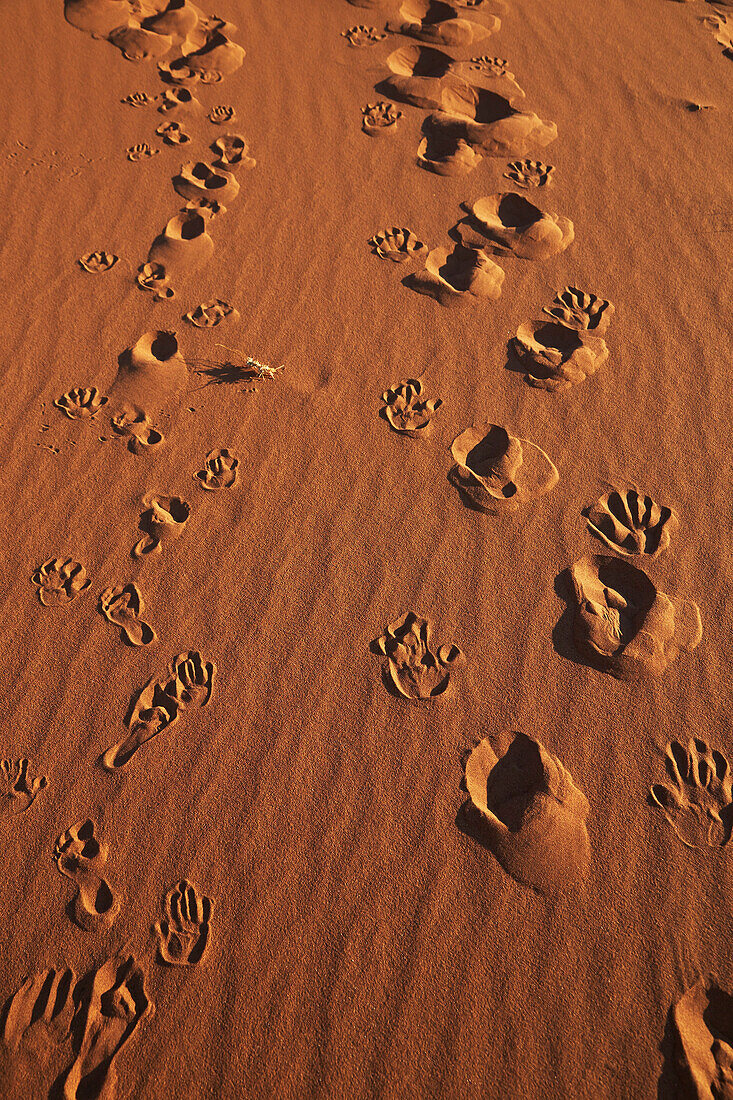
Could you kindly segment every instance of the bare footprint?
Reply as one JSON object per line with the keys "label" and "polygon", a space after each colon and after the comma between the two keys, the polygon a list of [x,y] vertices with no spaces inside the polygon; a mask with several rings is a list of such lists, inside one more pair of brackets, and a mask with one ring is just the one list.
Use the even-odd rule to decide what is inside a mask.
{"label": "bare footprint", "polygon": [[101,395],[99,390],[95,387],[74,387],[54,400],[53,405],[64,413],[71,420],[84,419],[90,419],[96,416],[102,407],[107,404],[107,398]]}
{"label": "bare footprint", "polygon": [[199,101],[188,88],[180,87],[176,87],[165,91],[160,98],[160,104],[157,111],[164,114],[183,109],[184,110],[194,111],[202,109]]}
{"label": "bare footprint", "polygon": [[451,446],[451,453],[456,463],[451,479],[463,496],[467,497],[473,506],[483,511],[499,514],[515,512],[523,505],[551,491],[559,480],[558,470],[543,450],[527,440],[514,437],[503,427],[488,422],[472,426],[456,437]]}
{"label": "bare footprint", "polygon": [[111,418],[111,425],[114,433],[128,440],[128,449],[134,454],[144,454],[149,450],[157,447],[164,442],[164,436],[160,431],[153,427],[148,416],[143,412],[125,412]]}
{"label": "bare footprint", "polygon": [[383,679],[387,687],[391,686],[403,697],[414,700],[432,698],[443,694],[449,685],[451,671],[463,664],[465,659],[461,650],[455,645],[441,645],[434,653],[431,648],[431,626],[427,620],[411,611],[387,627],[385,633],[373,643],[372,650],[388,658],[383,670]]}
{"label": "bare footprint", "polygon": [[239,193],[239,184],[234,175],[221,168],[216,168],[202,161],[183,164],[180,173],[173,178],[173,187],[177,193],[188,200],[195,200],[201,198],[213,198],[225,204],[231,203]]}
{"label": "bare footprint", "polygon": [[216,668],[215,663],[205,661],[198,651],[190,651],[176,656],[170,663],[167,676],[160,679],[151,679],[137,695],[125,721],[129,736],[107,749],[102,758],[102,766],[109,771],[116,771],[127,765],[140,747],[177,721],[187,708],[196,705],[202,707],[208,704],[212,694]]}
{"label": "bare footprint", "polygon": [[397,122],[402,116],[402,112],[395,108],[393,104],[383,101],[372,104],[368,104],[362,108],[362,129],[368,136],[377,136],[395,127]]}
{"label": "bare footprint", "polygon": [[111,253],[99,250],[85,255],[79,258],[78,263],[84,270],[90,273],[100,273],[108,271],[118,263],[119,257]]}
{"label": "bare footprint", "polygon": [[421,379],[408,379],[393,386],[382,394],[383,407],[379,412],[386,419],[394,431],[414,438],[428,434],[434,413],[443,403],[441,398],[426,400],[423,394],[423,383]]}
{"label": "bare footprint", "polygon": [[154,293],[156,301],[171,300],[175,296],[175,292],[169,285],[169,276],[164,266],[159,263],[146,263],[140,266],[135,280],[141,289]]}
{"label": "bare footprint", "polygon": [[369,239],[369,243],[372,248],[374,254],[397,263],[411,262],[426,257],[428,252],[427,246],[417,238],[413,232],[407,228],[391,227],[393,228],[381,230]]}
{"label": "bare footprint", "polygon": [[442,133],[435,133],[426,124],[425,133],[417,148],[417,163],[424,169],[443,176],[453,176],[466,175],[475,169],[483,160],[482,155],[474,150],[464,139],[450,137],[446,139]]}
{"label": "bare footprint", "polygon": [[550,186],[555,170],[553,166],[548,165],[543,162],[525,158],[525,159],[512,162],[507,167],[504,177],[510,179],[520,186],[526,188]]}
{"label": "bare footprint", "polygon": [[493,249],[501,254],[509,252],[520,258],[536,260],[546,259],[565,250],[574,241],[574,229],[571,221],[563,216],[544,212],[528,201],[525,197],[514,192],[505,192],[479,199],[469,207],[470,217],[467,222],[460,223],[458,231],[464,244],[484,246],[488,243]]}
{"label": "bare footprint", "polygon": [[388,21],[387,27],[391,32],[407,35],[426,42],[461,48],[475,44],[484,40],[500,28],[500,20],[494,16],[487,16],[485,24],[480,24],[461,17],[457,8],[440,0],[402,0],[397,19]]}
{"label": "bare footprint", "polygon": [[32,804],[40,791],[48,788],[48,777],[42,776],[33,779],[29,778],[28,773],[30,762],[28,758],[22,758],[18,760],[7,759],[0,761],[0,816],[16,815],[25,812]]}
{"label": "bare footprint", "polygon": [[235,484],[239,460],[225,448],[219,448],[208,453],[205,460],[204,468],[193,475],[198,481],[201,488],[207,490],[216,490],[230,488]]}
{"label": "bare footprint", "polygon": [[511,355],[525,372],[525,381],[531,386],[551,392],[562,392],[594,375],[609,358],[609,349],[602,337],[588,331],[573,329],[563,324],[545,319],[536,319],[520,324],[515,338],[510,341],[509,348]]}
{"label": "bare footprint", "polygon": [[199,211],[191,210],[177,215],[170,219],[163,231],[152,244],[148,257],[148,264],[158,264],[171,273],[193,270],[203,264],[212,256],[214,249],[213,241],[207,231],[207,220]]}
{"label": "bare footprint", "polygon": [[216,326],[226,319],[233,323],[239,322],[240,317],[239,313],[229,302],[219,299],[214,299],[200,304],[184,315],[184,319],[196,327],[201,328],[211,328]]}
{"label": "bare footprint", "polygon": [[37,589],[39,601],[45,606],[53,606],[67,604],[88,588],[91,583],[82,564],[72,559],[49,559],[36,569],[30,580]]}
{"label": "bare footprint", "polygon": [[669,547],[671,536],[679,526],[679,521],[675,513],[669,508],[658,504],[649,496],[632,487],[622,491],[614,490],[600,498],[596,504],[584,510],[590,532],[622,556],[644,555],[654,560]]}
{"label": "bare footprint", "polygon": [[170,889],[164,900],[164,918],[154,926],[158,940],[158,959],[168,965],[188,966],[197,964],[205,953],[209,942],[210,926],[213,903],[208,897],[200,895],[194,886],[187,880],[181,880]]}
{"label": "bare footprint", "polygon": [[189,143],[192,140],[177,121],[171,121],[160,125],[156,129],[156,134],[162,137],[165,143],[169,145],[180,145]]}
{"label": "bare footprint", "polygon": [[111,411],[120,413],[123,417],[120,428],[151,418],[187,387],[189,378],[187,365],[180,352],[176,331],[169,330],[152,330],[143,334],[132,347],[126,349],[119,355],[117,375],[108,395]]}
{"label": "bare footprint", "polygon": [[165,544],[180,537],[190,514],[190,504],[181,498],[151,494],[142,499],[146,510],[142,513],[139,527],[145,532],[145,536],[135,544],[132,552],[133,556],[140,558],[151,554],[160,555]]}
{"label": "bare footprint", "polygon": [[245,137],[236,134],[228,133],[216,139],[209,148],[216,154],[215,167],[236,170],[240,167],[251,171],[256,165],[256,160],[249,155],[249,147]]}
{"label": "bare footprint", "polygon": [[111,623],[119,627],[123,635],[132,646],[146,646],[157,640],[156,632],[141,618],[145,611],[145,604],[138,588],[133,582],[128,584],[111,587],[103,591],[100,597],[100,609],[105,618]]}
{"label": "bare footprint", "polygon": [[73,826],[60,836],[54,848],[54,857],[58,870],[77,884],[78,891],[72,903],[73,920],[86,931],[100,931],[109,928],[119,912],[120,900],[113,892],[100,870],[106,862],[108,851],[107,846],[99,843],[95,836],[95,827],[90,819]]}
{"label": "bare footprint", "polygon": [[2,1039],[11,1052],[17,1052],[23,1042],[38,1035],[38,1041],[33,1045],[50,1047],[57,1046],[69,1039],[76,1010],[73,997],[77,977],[71,969],[49,968],[28,978],[14,994],[6,1008]]}
{"label": "bare footprint", "polygon": [[649,791],[654,804],[663,811],[667,820],[683,843],[691,848],[723,847],[729,842],[733,825],[733,781],[728,760],[720,751],[711,748],[702,738],[689,738],[687,750],[679,742],[673,741],[667,745],[665,761],[669,779],[667,784],[654,784]]}
{"label": "bare footprint", "polygon": [[733,1088],[733,996],[719,985],[714,976],[701,977],[673,1006],[672,1016],[677,1042],[675,1046],[677,1057],[674,1069],[678,1089],[676,1096],[693,1097],[697,1100],[730,1100]]}
{"label": "bare footprint", "polygon": [[587,875],[590,863],[590,846],[586,823],[589,807],[588,802],[558,758],[549,753],[539,742],[522,733],[516,733],[504,755],[498,759],[487,737],[481,741],[468,757],[465,767],[465,785],[470,801],[463,806],[459,821],[467,832],[488,848],[510,876],[543,894],[554,894],[576,885]]}
{"label": "bare footprint", "polygon": [[629,680],[650,675],[661,675],[682,651],[690,651],[698,645],[702,636],[700,612],[696,604],[688,600],[671,598],[659,589],[644,572],[622,559],[593,554],[576,562],[569,571],[572,583],[573,632],[577,651],[591,666],[620,678]]}
{"label": "bare footprint", "polygon": [[443,306],[453,306],[468,302],[473,303],[487,299],[495,300],[500,297],[505,276],[503,269],[497,264],[480,248],[455,245],[452,250],[442,247],[436,248],[428,253],[423,270],[407,277],[404,284],[419,293],[433,297]]}
{"label": "bare footprint", "polygon": [[141,1022],[152,1015],[154,1006],[147,993],[144,972],[133,956],[108,959],[96,972],[84,999],[84,1010],[79,1022],[80,1037],[77,1054],[63,1081],[63,1100],[102,1100],[113,1097],[116,1089],[116,1060],[120,1051],[130,1040]]}

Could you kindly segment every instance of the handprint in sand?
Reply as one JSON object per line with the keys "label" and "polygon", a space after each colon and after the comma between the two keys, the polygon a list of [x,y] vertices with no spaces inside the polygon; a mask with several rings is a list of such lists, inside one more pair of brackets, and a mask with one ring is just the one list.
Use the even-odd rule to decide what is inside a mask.
{"label": "handprint in sand", "polygon": [[15,815],[25,812],[32,804],[40,791],[48,787],[48,779],[44,775],[36,778],[29,777],[28,772],[30,762],[26,757],[16,760],[8,759],[0,761],[0,816],[11,814]]}
{"label": "handprint in sand", "polygon": [[213,904],[208,897],[200,895],[193,884],[186,880],[181,880],[168,891],[164,901],[164,919],[156,923],[155,928],[158,940],[158,955],[160,960],[169,965],[194,965],[200,961],[208,945]]}
{"label": "handprint in sand", "polygon": [[443,694],[448,686],[451,671],[462,664],[465,659],[461,650],[454,644],[441,645],[436,652],[432,652],[431,627],[429,621],[410,611],[400,619],[388,626],[384,634],[373,643],[373,649],[387,658],[382,675],[387,687],[392,686],[401,695],[409,699],[427,699]]}
{"label": "handprint in sand", "polygon": [[650,792],[652,800],[664,813],[667,820],[685,845],[692,848],[723,847],[729,842],[733,821],[733,781],[728,760],[720,751],[713,749],[702,738],[691,738],[686,749],[678,742],[671,742],[667,747],[665,761],[669,779],[667,784],[653,784]]}

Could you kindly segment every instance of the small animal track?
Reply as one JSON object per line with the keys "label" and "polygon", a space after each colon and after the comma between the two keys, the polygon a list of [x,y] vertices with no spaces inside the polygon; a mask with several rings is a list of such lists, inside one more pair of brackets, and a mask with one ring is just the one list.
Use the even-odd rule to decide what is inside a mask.
{"label": "small animal track", "polygon": [[85,255],[79,258],[78,263],[85,271],[95,274],[104,272],[109,270],[117,264],[119,257],[111,253],[100,250]]}
{"label": "small animal track", "polygon": [[216,166],[235,169],[239,167],[252,170],[256,165],[256,160],[249,155],[249,148],[246,139],[240,135],[227,133],[218,138],[212,143],[211,148],[217,158],[215,162]]}
{"label": "small animal track", "polygon": [[376,136],[395,126],[403,114],[394,105],[385,101],[380,101],[374,104],[367,104],[362,110],[362,129],[368,136]]}
{"label": "small animal track", "polygon": [[107,398],[101,395],[97,388],[74,387],[53,401],[53,405],[64,413],[68,418],[73,420],[94,418],[102,407],[107,403]]}
{"label": "small animal track", "polygon": [[162,137],[165,143],[169,145],[180,145],[189,143],[191,139],[178,122],[173,121],[159,125],[156,129],[156,134]]}
{"label": "small animal track", "polygon": [[152,554],[159,555],[162,551],[163,545],[180,537],[190,514],[190,504],[181,498],[155,495],[151,494],[143,499],[145,509],[141,516],[139,528],[145,532],[145,537],[138,541],[132,551],[134,557],[140,558]]}
{"label": "small animal track", "polygon": [[31,577],[31,581],[38,591],[38,597],[43,606],[53,606],[67,604],[88,588],[91,583],[82,564],[70,558],[68,559],[49,559],[40,566]]}
{"label": "small animal track", "polygon": [[235,109],[229,105],[219,105],[214,107],[209,111],[208,116],[209,121],[215,125],[220,125],[234,121],[236,117]]}
{"label": "small animal track", "polygon": [[369,239],[369,243],[373,250],[374,254],[397,263],[409,262],[427,256],[427,246],[417,238],[413,232],[407,228],[391,227],[393,228],[381,230]]}
{"label": "small animal track", "polygon": [[202,489],[213,491],[233,487],[236,480],[239,460],[224,447],[210,452],[206,456],[204,467],[194,475]]}
{"label": "small animal track", "polygon": [[384,683],[391,683],[399,694],[408,699],[428,699],[444,694],[449,684],[451,671],[465,662],[462,651],[456,645],[441,645],[435,653],[431,649],[431,628],[429,622],[411,611],[387,627],[385,633],[374,642],[375,651],[388,658],[383,670]]}
{"label": "small animal track", "polygon": [[733,821],[733,782],[727,758],[719,751],[710,747],[702,738],[691,738],[686,749],[677,741],[668,743],[665,760],[670,783],[653,785],[650,790],[653,802],[660,808],[681,841],[690,848],[722,847],[729,842]]}
{"label": "small animal track", "polygon": [[130,146],[126,151],[127,159],[132,162],[136,162],[159,154],[159,150],[152,147],[147,143],[143,142]]}
{"label": "small animal track", "polygon": [[40,791],[48,788],[48,777],[42,776],[32,779],[27,775],[31,763],[27,757],[15,761],[10,759],[0,761],[0,798],[3,802],[0,806],[0,815],[15,815],[25,812],[32,804]]}
{"label": "small animal track", "polygon": [[90,819],[73,826],[60,836],[54,848],[54,856],[59,872],[74,881],[78,890],[73,902],[73,918],[79,926],[88,931],[98,931],[110,927],[118,913],[120,902],[103,876],[101,869],[107,861],[108,849],[95,838],[95,826]]}
{"label": "small animal track", "polygon": [[154,102],[155,97],[150,96],[144,92],[136,92],[124,97],[120,102],[126,105],[137,108],[149,105]]}
{"label": "small animal track", "polygon": [[516,733],[505,754],[498,759],[488,738],[483,739],[466,760],[464,785],[470,800],[461,810],[469,833],[490,850],[511,877],[543,894],[554,894],[578,884],[588,873],[590,862],[590,845],[586,824],[589,808],[588,801],[558,758],[547,751],[541,743],[523,733]]}
{"label": "small animal track", "polygon": [[209,328],[217,326],[225,319],[229,319],[230,323],[238,323],[240,315],[237,310],[228,302],[218,299],[214,299],[208,302],[200,304],[184,315],[184,319],[199,328]]}
{"label": "small animal track", "polygon": [[442,405],[442,398],[426,400],[423,395],[423,384],[421,379],[408,379],[393,386],[382,394],[383,407],[381,412],[394,431],[414,437],[427,434],[435,411]]}
{"label": "small animal track", "polygon": [[197,964],[206,952],[209,940],[213,903],[208,897],[200,895],[193,884],[186,880],[181,880],[170,889],[164,899],[164,918],[155,925],[158,942],[158,959],[168,965],[189,966]]}
{"label": "small animal track", "polygon": [[170,663],[167,677],[149,680],[137,696],[125,722],[129,732],[127,737],[107,750],[102,757],[102,764],[107,771],[116,771],[126,766],[141,746],[178,720],[188,707],[193,705],[206,706],[212,695],[216,666],[213,662],[205,661],[197,650],[177,655]]}
{"label": "small animal track", "polygon": [[547,186],[551,184],[553,175],[555,170],[553,166],[548,165],[543,162],[533,160],[527,159],[515,161],[509,164],[505,173],[504,177],[512,180],[522,187],[526,188]]}
{"label": "small animal track", "polygon": [[376,27],[372,26],[359,25],[355,25],[342,32],[341,36],[345,38],[350,46],[362,48],[375,44],[387,37],[386,33],[379,33]]}
{"label": "small animal track", "polygon": [[482,423],[465,430],[451,444],[451,453],[456,463],[456,469],[453,473],[454,484],[481,510],[498,514],[515,512],[524,504],[551,491],[560,479],[557,469],[544,451],[527,440],[514,437],[503,427],[489,423]]}
{"label": "small animal track", "polygon": [[156,632],[142,618],[145,611],[145,604],[138,588],[133,582],[128,584],[111,587],[104,590],[100,597],[100,610],[106,619],[112,624],[119,627],[123,635],[132,646],[146,646],[157,640]]}
{"label": "small animal track", "polygon": [[566,327],[578,330],[587,330],[599,335],[605,335],[616,307],[609,301],[590,293],[580,291],[577,287],[567,286],[557,294],[550,307],[543,307],[543,312]]}
{"label": "small animal track", "polygon": [[641,494],[635,487],[622,491],[614,490],[600,498],[598,502],[584,511],[589,529],[609,547],[624,556],[645,555],[653,559],[657,557],[668,548],[672,533],[679,527],[679,521],[671,509],[657,504],[650,496]]}

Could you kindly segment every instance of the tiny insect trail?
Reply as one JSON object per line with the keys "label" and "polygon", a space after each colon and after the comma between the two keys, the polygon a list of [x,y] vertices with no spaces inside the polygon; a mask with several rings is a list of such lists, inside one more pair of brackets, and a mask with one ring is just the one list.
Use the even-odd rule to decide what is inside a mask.
{"label": "tiny insect trail", "polygon": [[230,383],[260,379],[273,379],[275,375],[284,370],[284,365],[273,367],[224,344],[218,343],[215,345],[231,352],[243,362],[237,362],[227,361],[223,363],[216,363],[209,360],[195,360],[200,364],[205,364],[208,369],[197,370],[195,374],[206,375],[211,379],[203,385]]}

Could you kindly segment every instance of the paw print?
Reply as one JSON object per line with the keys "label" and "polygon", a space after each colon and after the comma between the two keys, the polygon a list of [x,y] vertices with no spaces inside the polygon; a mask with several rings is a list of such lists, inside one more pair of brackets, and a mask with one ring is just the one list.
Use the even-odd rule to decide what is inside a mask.
{"label": "paw print", "polygon": [[213,903],[209,898],[202,896],[190,882],[183,880],[172,887],[166,895],[164,905],[165,918],[155,925],[158,941],[158,954],[161,961],[169,965],[189,966],[198,963],[205,952],[208,944]]}
{"label": "paw print", "polygon": [[711,748],[703,739],[690,738],[687,750],[677,741],[667,745],[666,764],[671,783],[653,785],[650,792],[652,800],[662,811],[682,842],[690,848],[723,847],[728,843],[733,822],[732,797],[732,781],[728,759],[719,751]]}
{"label": "paw print", "polygon": [[72,559],[50,559],[39,566],[31,577],[31,581],[37,588],[40,602],[45,606],[68,603],[89,587],[91,582],[87,577],[85,567]]}
{"label": "paw print", "polygon": [[2,802],[0,813],[20,814],[24,812],[31,806],[39,792],[48,786],[48,779],[44,776],[29,780],[28,771],[31,762],[26,758],[22,758],[16,761],[10,760],[0,760],[0,795]]}
{"label": "paw print", "polygon": [[224,447],[207,453],[203,469],[194,475],[203,490],[216,490],[233,487],[236,479],[239,460]]}
{"label": "paw print", "polygon": [[387,657],[384,674],[403,697],[410,699],[427,699],[443,694],[448,686],[451,670],[464,662],[463,652],[455,645],[441,645],[435,654],[431,649],[431,628],[429,622],[411,611],[394,623],[389,625],[384,634],[372,644],[375,651]]}
{"label": "paw print", "polygon": [[90,419],[96,416],[100,409],[106,404],[108,399],[100,394],[97,388],[75,387],[54,400],[53,405],[59,409],[69,418],[73,420],[80,419]]}

